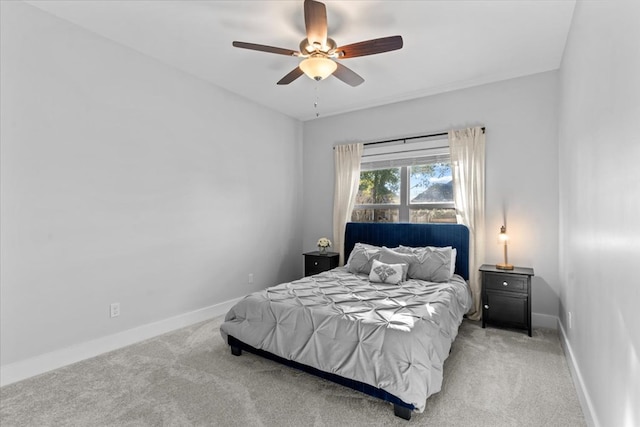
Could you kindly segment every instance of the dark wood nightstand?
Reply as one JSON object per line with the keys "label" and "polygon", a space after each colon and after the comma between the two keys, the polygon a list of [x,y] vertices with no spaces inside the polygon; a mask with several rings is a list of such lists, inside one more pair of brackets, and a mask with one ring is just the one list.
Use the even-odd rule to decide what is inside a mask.
{"label": "dark wood nightstand", "polygon": [[338,267],[339,261],[339,253],[333,252],[327,252],[326,254],[322,254],[318,251],[303,253],[305,258],[304,271],[305,276],[308,276],[316,274]]}
{"label": "dark wood nightstand", "polygon": [[482,325],[483,329],[486,323],[497,324],[511,327],[527,329],[530,337],[532,336],[531,313],[531,277],[535,275],[533,268],[515,267],[511,270],[498,269],[495,265],[484,264],[479,269],[482,274]]}

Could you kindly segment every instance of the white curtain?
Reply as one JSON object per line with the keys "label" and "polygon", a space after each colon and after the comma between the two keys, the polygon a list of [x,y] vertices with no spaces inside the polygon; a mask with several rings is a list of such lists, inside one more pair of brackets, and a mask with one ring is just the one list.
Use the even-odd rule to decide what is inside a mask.
{"label": "white curtain", "polygon": [[334,249],[340,253],[339,264],[344,266],[344,236],[346,223],[350,220],[358,189],[360,176],[360,165],[363,149],[363,143],[357,143],[355,144],[339,145],[334,148],[335,178],[334,191],[333,226],[333,237]]}
{"label": "white curtain", "polygon": [[469,270],[469,282],[473,298],[473,305],[468,314],[469,319],[479,320],[482,314],[481,305],[481,288],[479,268],[484,259],[485,237],[484,225],[485,221],[485,138],[484,131],[479,127],[448,132],[453,178],[454,198],[458,222],[467,226],[470,231]]}

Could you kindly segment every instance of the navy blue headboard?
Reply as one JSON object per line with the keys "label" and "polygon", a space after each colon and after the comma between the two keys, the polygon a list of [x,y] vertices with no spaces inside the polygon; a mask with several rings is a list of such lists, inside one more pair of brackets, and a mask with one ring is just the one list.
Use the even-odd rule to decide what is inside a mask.
{"label": "navy blue headboard", "polygon": [[404,223],[347,223],[345,233],[345,263],[356,243],[364,243],[379,246],[385,246],[391,248],[401,245],[414,247],[433,246],[441,247],[446,246],[451,246],[457,249],[456,266],[456,273],[465,279],[469,280],[469,231],[466,226],[459,224],[426,224]]}

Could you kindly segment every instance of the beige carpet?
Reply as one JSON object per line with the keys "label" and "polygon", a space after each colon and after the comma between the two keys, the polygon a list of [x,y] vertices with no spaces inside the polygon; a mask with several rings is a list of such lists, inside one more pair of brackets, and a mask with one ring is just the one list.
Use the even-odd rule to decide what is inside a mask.
{"label": "beige carpet", "polygon": [[465,321],[445,365],[443,390],[428,399],[426,412],[414,415],[409,422],[394,417],[392,405],[360,393],[244,352],[241,357],[233,357],[218,332],[221,319],[214,319],[18,383],[0,388],[0,426],[11,426],[353,426],[412,425],[451,426],[581,426],[585,424],[556,331],[536,329],[532,338],[521,332],[491,328],[483,329],[475,322]]}

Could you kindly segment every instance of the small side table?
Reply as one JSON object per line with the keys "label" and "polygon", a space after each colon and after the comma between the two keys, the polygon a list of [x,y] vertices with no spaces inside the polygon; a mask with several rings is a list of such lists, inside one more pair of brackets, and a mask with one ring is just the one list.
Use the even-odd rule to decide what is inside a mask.
{"label": "small side table", "polygon": [[313,251],[302,254],[305,258],[304,266],[304,272],[305,276],[308,276],[320,273],[338,267],[339,261],[339,253],[333,252],[321,253],[318,251]]}
{"label": "small side table", "polygon": [[482,327],[485,328],[485,323],[490,323],[529,330],[527,335],[532,336],[531,313],[531,278],[534,274],[534,269],[526,267],[515,267],[511,270],[498,269],[495,265],[485,264],[479,268],[482,275]]}

